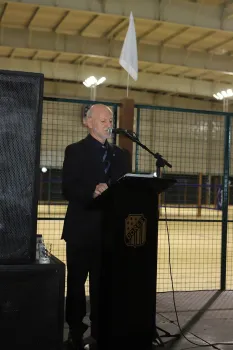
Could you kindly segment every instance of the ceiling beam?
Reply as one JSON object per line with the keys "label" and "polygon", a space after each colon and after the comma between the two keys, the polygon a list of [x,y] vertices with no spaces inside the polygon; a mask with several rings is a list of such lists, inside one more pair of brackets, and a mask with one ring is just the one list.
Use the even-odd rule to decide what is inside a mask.
{"label": "ceiling beam", "polygon": [[[146,0],[146,7],[142,1],[134,1],[133,8],[133,13],[135,18],[148,19],[164,22],[171,22],[184,25],[219,30],[225,30],[232,31],[233,18],[229,14],[227,17],[227,8],[226,11],[226,16],[224,15],[225,20],[222,23],[223,13],[222,6],[176,0]],[[35,4],[41,6],[57,7],[69,10],[76,10],[80,11],[91,12],[94,14],[106,14],[129,17],[130,12],[132,9],[132,0],[124,0],[119,3],[114,0],[107,0],[104,5],[100,0],[61,0],[57,1],[51,0],[8,0],[8,3],[20,3]]]}
{"label": "ceiling beam", "polygon": [[59,32],[59,29],[61,25],[64,21],[70,14],[70,11],[65,11],[64,15],[60,18],[59,22],[54,26],[53,31],[58,32]]}
{"label": "ceiling beam", "polygon": [[[135,103],[139,104],[156,105],[162,106],[177,107],[184,106],[184,108],[196,109],[209,110],[213,109],[214,111],[218,110],[222,111],[222,101],[207,102],[207,101],[199,99],[193,99],[188,97],[184,97],[174,96],[170,99],[167,95],[156,93],[131,90],[129,93],[130,98],[134,99]],[[83,84],[62,82],[52,81],[45,81],[44,88],[44,95],[51,97],[71,98],[80,99],[90,99],[90,91]],[[119,103],[125,95],[124,89],[114,88],[104,86],[100,85],[97,89],[97,100],[102,101],[116,102]],[[231,106],[229,106],[229,111],[231,110]]]}
{"label": "ceiling beam", "polygon": [[33,21],[38,13],[40,9],[39,5],[33,12],[27,24],[26,25],[27,28],[31,28],[30,27]]}
{"label": "ceiling beam", "polygon": [[8,4],[5,2],[1,4],[0,2],[0,21],[1,23],[4,19],[5,14],[7,9]]}
{"label": "ceiling beam", "polygon": [[94,23],[95,20],[99,17],[98,15],[94,15],[79,31],[79,34],[82,35],[84,34],[85,30],[87,30],[89,26],[93,23]]}
{"label": "ceiling beam", "polygon": [[209,31],[211,32],[208,32],[203,35],[203,34],[199,37],[193,40],[186,45],[185,46],[186,49],[188,49],[192,47],[192,46],[205,39],[213,35],[214,33],[214,31]]}
{"label": "ceiling beam", "polygon": [[[33,60],[16,59],[0,58],[0,65],[1,69],[6,70],[21,71],[41,73],[48,79],[77,82],[82,82],[89,76],[93,75],[99,78],[105,75],[107,84],[110,85],[126,88],[127,80],[127,75],[125,71],[121,69],[104,68],[85,65],[86,66],[77,66],[70,64],[65,64]],[[151,91],[164,91],[177,94],[181,94],[211,97],[215,93],[224,89],[231,88],[231,84],[222,84],[177,77],[144,73],[140,73],[138,81],[130,80],[130,88]]]}
{"label": "ceiling beam", "polygon": [[145,37],[151,34],[156,31],[156,30],[162,26],[162,23],[157,23],[154,25],[146,31],[139,36],[137,36],[137,41],[138,43],[144,39]]}
{"label": "ceiling beam", "polygon": [[[39,32],[26,29],[4,28],[0,28],[0,45],[5,47],[31,49],[35,50],[52,51],[59,53],[68,53],[86,56],[95,57],[106,59],[110,58],[119,60],[123,42],[115,40],[109,40],[106,38],[96,38],[84,37],[80,35],[71,36],[62,34],[58,34],[54,32]],[[186,48],[176,48],[138,44],[139,61],[153,64],[155,63],[173,65],[182,67],[202,69],[224,72],[232,72],[232,57],[228,56],[220,56],[205,52],[188,51]]]}
{"label": "ceiling beam", "polygon": [[104,33],[103,37],[105,37],[109,39],[111,39],[118,35],[128,24],[127,20],[125,17],[124,19],[120,19],[120,21],[118,21],[118,23],[113,26],[110,30],[105,33]]}

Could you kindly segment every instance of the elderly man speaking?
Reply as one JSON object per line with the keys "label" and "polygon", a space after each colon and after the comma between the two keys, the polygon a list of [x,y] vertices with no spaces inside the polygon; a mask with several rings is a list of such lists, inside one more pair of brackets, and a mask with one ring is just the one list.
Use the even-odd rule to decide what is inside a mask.
{"label": "elderly man speaking", "polygon": [[91,334],[94,339],[97,338],[98,325],[97,325],[100,264],[102,220],[102,213],[96,210],[90,209],[89,205],[94,198],[101,195],[108,187],[112,183],[131,170],[128,154],[117,146],[110,145],[107,140],[110,136],[108,129],[112,127],[113,119],[112,111],[106,105],[96,104],[91,107],[88,112],[86,118],[85,123],[89,130],[88,136],[80,141],[67,146],[65,153],[65,157],[63,167],[62,188],[65,199],[69,202],[65,219],[62,237],[66,242],[67,262],[67,289],[66,312],[66,320],[69,326],[68,350],[81,350],[84,348],[83,341],[83,335],[88,327],[83,322],[86,312],[85,282],[89,273],[91,312],[90,318],[91,322]]}

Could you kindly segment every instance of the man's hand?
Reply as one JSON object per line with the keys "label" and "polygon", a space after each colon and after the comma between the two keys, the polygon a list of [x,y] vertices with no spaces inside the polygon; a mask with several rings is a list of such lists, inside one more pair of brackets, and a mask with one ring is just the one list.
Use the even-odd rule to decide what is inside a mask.
{"label": "man's hand", "polygon": [[109,186],[105,183],[101,183],[97,185],[95,190],[94,193],[94,198],[95,198],[102,194],[108,187]]}

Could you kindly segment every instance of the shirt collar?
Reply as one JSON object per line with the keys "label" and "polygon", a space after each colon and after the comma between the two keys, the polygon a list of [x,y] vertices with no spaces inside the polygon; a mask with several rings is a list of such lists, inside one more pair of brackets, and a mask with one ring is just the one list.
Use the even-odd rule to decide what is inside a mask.
{"label": "shirt collar", "polygon": [[87,139],[91,144],[94,147],[98,149],[108,148],[109,146],[109,144],[107,140],[106,140],[104,144],[97,140],[90,134],[88,134]]}

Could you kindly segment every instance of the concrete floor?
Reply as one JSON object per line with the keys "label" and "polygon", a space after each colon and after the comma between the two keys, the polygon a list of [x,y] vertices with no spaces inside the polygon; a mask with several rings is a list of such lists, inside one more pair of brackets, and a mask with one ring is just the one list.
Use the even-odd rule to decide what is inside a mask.
{"label": "concrete floor", "polygon": [[[205,349],[209,350],[214,348],[207,343],[216,344],[215,349],[226,350],[233,350],[233,291],[227,291],[223,292],[217,291],[197,291],[195,292],[175,292],[175,298],[176,308],[180,326],[182,333],[177,324],[177,320],[174,308],[173,295],[171,292],[157,294],[157,309],[156,326],[173,335],[179,335],[179,337],[169,337],[165,336],[159,329],[158,332],[161,337],[164,347],[154,343],[153,349],[189,350],[193,349],[198,350]],[[65,326],[64,339],[67,339],[68,328],[66,323]],[[89,329],[85,335],[89,337]],[[218,343],[226,343],[226,345],[222,345]],[[88,318],[85,320],[88,322]]]}
{"label": "concrete floor", "polygon": [[[175,300],[177,312],[181,330],[187,339],[181,335],[179,339],[175,338],[161,338],[166,344],[166,349],[183,350],[193,349],[197,350],[202,349],[204,344],[206,349],[214,349],[207,343],[216,344],[216,349],[227,350],[233,350],[233,291],[227,291],[223,292],[217,291],[197,291],[195,292],[175,292]],[[177,324],[177,320],[173,300],[173,293],[158,293],[157,298],[157,326],[173,334],[181,333]],[[228,345],[218,345],[215,343],[228,343]],[[189,340],[196,344],[190,344]]]}

